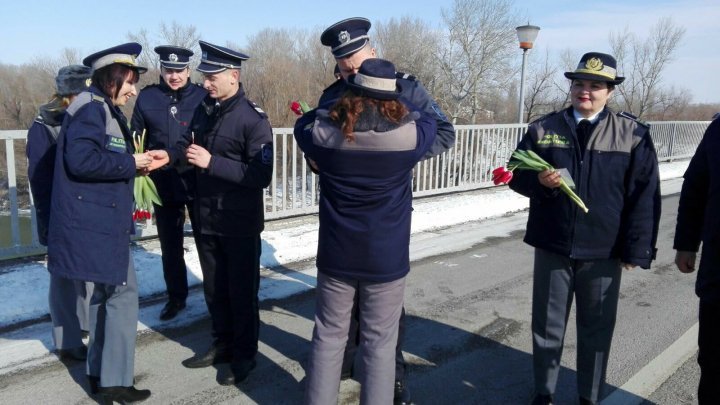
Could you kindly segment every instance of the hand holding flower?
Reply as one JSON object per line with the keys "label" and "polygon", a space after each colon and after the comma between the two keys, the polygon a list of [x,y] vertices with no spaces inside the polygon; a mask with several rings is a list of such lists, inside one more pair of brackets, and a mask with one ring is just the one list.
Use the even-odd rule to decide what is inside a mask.
{"label": "hand holding flower", "polygon": [[135,153],[137,154],[133,154],[133,159],[134,157],[136,169],[141,170],[146,168],[149,167],[152,161],[152,157],[147,153]]}
{"label": "hand holding flower", "polygon": [[209,165],[212,155],[206,149],[199,145],[195,144],[191,144],[188,148],[186,152],[186,156],[189,162],[194,165],[203,169],[206,169]]}
{"label": "hand holding flower", "polygon": [[554,188],[561,187],[562,178],[558,172],[554,170],[545,170],[538,173],[538,178],[540,183],[544,186],[548,188]]}

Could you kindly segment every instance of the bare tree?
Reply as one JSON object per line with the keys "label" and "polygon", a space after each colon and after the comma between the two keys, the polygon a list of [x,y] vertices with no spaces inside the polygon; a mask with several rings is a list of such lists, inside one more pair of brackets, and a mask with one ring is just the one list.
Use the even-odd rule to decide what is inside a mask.
{"label": "bare tree", "polygon": [[384,23],[380,22],[376,23],[374,36],[379,55],[393,62],[397,70],[416,76],[431,93],[436,85],[439,78],[440,66],[438,59],[440,48],[441,38],[439,32],[431,28],[428,23],[420,19],[405,16],[397,20],[393,18]]}
{"label": "bare tree", "polygon": [[648,38],[640,38],[626,27],[623,32],[611,33],[609,39],[612,50],[618,61],[619,73],[627,78],[618,89],[621,108],[639,117],[646,115],[662,104],[660,87],[663,72],[672,58],[686,31],[685,28],[675,25],[670,17],[660,19],[652,28]]}
{"label": "bare tree", "polygon": [[535,63],[531,64],[529,78],[527,86],[528,91],[524,101],[526,115],[525,122],[529,122],[553,110],[558,97],[564,97],[564,94],[560,95],[556,88],[555,80],[558,72],[558,67],[551,62],[549,50],[547,51],[543,60],[540,64]]}
{"label": "bare tree", "polygon": [[518,18],[512,7],[512,0],[454,0],[452,8],[448,10],[443,9],[441,15],[447,27],[447,37],[444,50],[439,56],[443,81],[444,95],[449,107],[446,111],[455,122],[459,117],[470,123],[475,123],[479,113],[484,109],[485,98],[484,94],[491,93],[493,89],[503,88],[512,79],[514,49],[512,45],[516,40],[515,26]]}

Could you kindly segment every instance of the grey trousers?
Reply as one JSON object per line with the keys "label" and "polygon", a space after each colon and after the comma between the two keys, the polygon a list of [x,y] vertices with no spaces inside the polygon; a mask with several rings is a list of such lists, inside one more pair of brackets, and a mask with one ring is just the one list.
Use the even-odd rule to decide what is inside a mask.
{"label": "grey trousers", "polygon": [[395,349],[398,337],[398,324],[403,305],[405,282],[405,278],[385,283],[360,282],[355,280],[334,278],[318,272],[316,295],[316,308],[315,323],[307,372],[305,403],[313,405],[337,405],[341,370],[345,346],[347,342],[354,296],[358,293],[360,317],[360,373],[357,377],[361,385],[360,404],[382,405],[393,404],[395,371]]}
{"label": "grey trousers", "polygon": [[82,346],[82,331],[89,331],[89,304],[93,289],[93,283],[73,280],[51,274],[48,295],[48,301],[52,325],[52,335],[54,343],[56,349],[69,349]]}
{"label": "grey trousers", "polygon": [[95,283],[94,291],[90,305],[90,338],[87,365],[87,375],[100,377],[100,387],[133,386],[134,370],[134,361],[139,307],[137,281],[132,257],[130,257],[127,280],[127,285],[114,285]]}
{"label": "grey trousers", "polygon": [[604,384],[610,347],[615,325],[621,277],[621,267],[618,259],[610,259],[589,261],[577,260],[536,248],[535,253],[532,314],[533,357],[536,392],[540,394],[554,394],[559,372],[565,332],[570,310],[574,295],[576,304],[577,348],[577,380],[579,396],[595,402],[599,399],[601,389]]}

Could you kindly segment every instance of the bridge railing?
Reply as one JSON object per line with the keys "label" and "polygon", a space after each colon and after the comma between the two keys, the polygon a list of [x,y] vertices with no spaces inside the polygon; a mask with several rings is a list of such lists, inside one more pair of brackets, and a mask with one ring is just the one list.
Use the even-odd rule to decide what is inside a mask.
{"label": "bridge railing", "polygon": [[[418,163],[413,172],[413,195],[418,197],[492,187],[491,170],[505,163],[527,128],[527,124],[496,124],[491,125],[456,125],[456,145],[441,155]],[[0,184],[0,260],[12,257],[41,253],[45,250],[38,242],[35,224],[36,219],[27,181],[27,165],[25,154],[26,130],[0,130],[0,141],[4,141],[5,168],[0,160],[0,173],[6,172],[5,184]],[[292,128],[274,128],[274,171],[270,186],[265,191],[266,219],[275,219],[308,214],[317,212],[319,193],[317,176],[310,171],[292,135]],[[651,133],[660,162],[687,158],[692,156],[709,122],[666,121],[651,123]],[[155,226],[149,224],[138,226],[138,237],[156,236]]]}

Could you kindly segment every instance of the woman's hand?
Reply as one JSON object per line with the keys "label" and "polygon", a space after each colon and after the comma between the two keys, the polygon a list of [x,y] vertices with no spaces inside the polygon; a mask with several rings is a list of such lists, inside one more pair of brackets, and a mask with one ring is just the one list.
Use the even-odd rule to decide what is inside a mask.
{"label": "woman's hand", "polygon": [[135,165],[137,170],[142,170],[148,168],[152,162],[153,159],[151,155],[147,152],[143,153],[132,154],[135,161]]}

